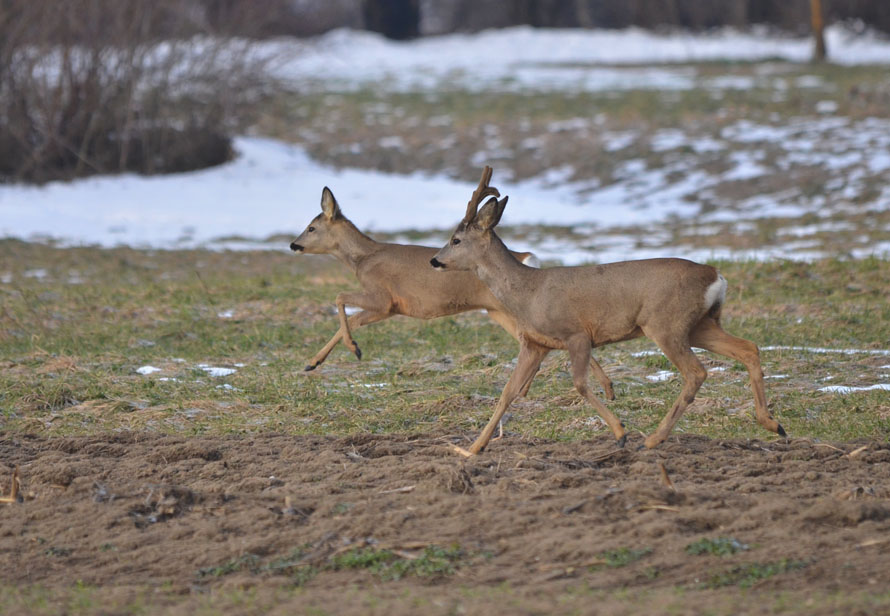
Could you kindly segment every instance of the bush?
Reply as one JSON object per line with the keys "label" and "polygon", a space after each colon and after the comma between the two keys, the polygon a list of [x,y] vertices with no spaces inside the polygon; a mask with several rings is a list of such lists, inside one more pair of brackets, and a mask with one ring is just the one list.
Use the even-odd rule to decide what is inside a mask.
{"label": "bush", "polygon": [[94,174],[130,171],[148,174],[188,170],[222,163],[232,156],[230,135],[248,122],[251,103],[264,92],[262,62],[251,55],[248,41],[199,35],[203,14],[188,3],[175,0],[65,0],[0,0],[0,182],[23,181],[39,183]]}

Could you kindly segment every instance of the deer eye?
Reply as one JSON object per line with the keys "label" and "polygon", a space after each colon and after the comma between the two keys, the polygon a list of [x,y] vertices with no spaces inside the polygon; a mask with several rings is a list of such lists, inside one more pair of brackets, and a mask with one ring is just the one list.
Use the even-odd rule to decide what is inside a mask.
{"label": "deer eye", "polygon": [[315,227],[311,226],[309,226],[307,230],[309,232],[313,232],[315,231]]}
{"label": "deer eye", "polygon": [[460,244],[461,240],[460,239],[455,237],[455,238],[452,239],[452,245],[456,245]]}

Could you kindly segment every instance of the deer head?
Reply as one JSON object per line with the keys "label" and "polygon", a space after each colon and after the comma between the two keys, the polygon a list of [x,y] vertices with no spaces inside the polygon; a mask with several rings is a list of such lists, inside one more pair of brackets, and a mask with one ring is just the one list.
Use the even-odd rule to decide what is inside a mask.
{"label": "deer head", "polygon": [[298,253],[315,254],[328,254],[337,248],[339,241],[338,227],[346,221],[333,194],[328,187],[324,187],[321,199],[321,205],[322,213],[315,217],[306,228],[290,245],[291,250]]}
{"label": "deer head", "polygon": [[[500,220],[508,200],[506,196],[499,201],[499,190],[488,186],[493,170],[487,166],[483,170],[479,185],[470,200],[464,217],[446,245],[435,256],[430,262],[435,269],[471,270],[489,245],[493,229]],[[478,207],[483,198],[490,195],[494,195],[477,211]]]}

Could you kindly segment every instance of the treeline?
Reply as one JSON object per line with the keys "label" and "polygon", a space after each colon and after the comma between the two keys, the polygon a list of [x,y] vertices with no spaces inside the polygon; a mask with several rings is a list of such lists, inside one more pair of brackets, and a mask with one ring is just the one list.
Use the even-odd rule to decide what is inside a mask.
{"label": "treeline", "polygon": [[[727,26],[743,29],[755,25],[768,25],[787,32],[805,34],[810,29],[810,0],[189,0],[210,27],[240,35],[255,36],[293,35],[300,36],[319,34],[332,28],[347,27],[376,31],[396,39],[455,32],[468,32],[519,25],[538,27],[624,28],[634,26],[650,29],[679,28],[697,31]],[[822,7],[827,24],[840,21],[857,20],[872,28],[890,33],[890,0],[821,0]]]}
{"label": "treeline", "polygon": [[[727,26],[743,29],[753,25],[765,24],[787,32],[806,34],[810,27],[810,0],[187,0],[210,27],[240,35],[255,36],[293,35],[300,36],[314,35],[336,27],[347,27],[372,30],[397,39],[454,32],[467,32],[518,25],[542,27],[624,28],[634,26],[650,29],[680,28],[698,31]],[[821,0],[827,24],[839,21],[857,20],[872,28],[890,33],[890,0]]]}
{"label": "treeline", "polygon": [[[179,0],[175,2],[160,0],[133,34],[142,40],[167,39],[201,33],[259,38],[285,35],[310,37],[338,27],[373,30],[397,39],[456,32],[468,32],[519,25],[559,28],[624,28],[633,26],[650,29],[678,28],[698,31],[727,26],[743,29],[755,25],[767,25],[789,33],[806,34],[810,27],[810,0]],[[142,0],[64,0],[30,0],[27,4],[50,10],[68,5],[78,12],[85,5],[94,7],[85,11],[97,19],[90,23],[80,18],[64,36],[82,41],[113,28],[121,12],[142,11]],[[874,29],[890,33],[890,0],[821,0],[826,24],[854,20]],[[22,0],[0,0],[0,36],[4,35],[3,24],[22,7]],[[31,27],[44,32],[39,23]]]}
{"label": "treeline", "polygon": [[[754,25],[765,24],[785,31],[803,34],[809,31],[810,17],[810,0],[444,0],[419,0],[421,16],[419,29],[422,34],[464,31],[523,24],[539,27],[623,28],[634,26],[650,29],[679,28],[697,31],[727,26],[743,29]],[[821,0],[827,23],[849,20],[860,20],[872,28],[890,32],[890,3],[886,0]]]}

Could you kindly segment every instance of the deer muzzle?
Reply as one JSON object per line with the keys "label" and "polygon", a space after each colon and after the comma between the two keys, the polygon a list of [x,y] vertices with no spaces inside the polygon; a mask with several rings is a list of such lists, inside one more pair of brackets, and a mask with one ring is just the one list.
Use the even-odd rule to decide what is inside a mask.
{"label": "deer muzzle", "polygon": [[434,269],[444,269],[446,268],[445,264],[444,264],[439,261],[438,261],[435,257],[430,260],[430,263]]}
{"label": "deer muzzle", "polygon": [[303,252],[304,248],[303,246],[296,243],[297,242],[292,242],[290,245],[290,249],[295,252]]}

